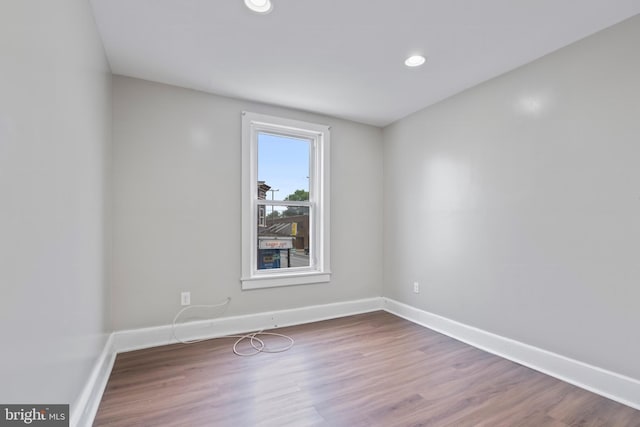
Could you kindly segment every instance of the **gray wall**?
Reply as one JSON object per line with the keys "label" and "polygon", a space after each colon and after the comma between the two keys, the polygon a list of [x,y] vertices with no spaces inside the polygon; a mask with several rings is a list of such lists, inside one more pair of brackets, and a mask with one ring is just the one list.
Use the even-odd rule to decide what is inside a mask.
{"label": "gray wall", "polygon": [[88,2],[83,0],[3,0],[0,4],[0,335],[3,339],[0,354],[0,403],[72,403],[72,408],[106,340],[108,240],[111,120],[111,78]]}
{"label": "gray wall", "polygon": [[[640,323],[640,94],[640,15],[627,21],[399,121],[384,129],[385,261],[384,295],[430,312],[636,378],[640,378],[640,343],[637,330]],[[421,293],[412,293],[412,281],[421,282]]]}
{"label": "gray wall", "polygon": [[[225,315],[235,315],[380,296],[382,288],[382,133],[379,128],[327,117],[211,95],[190,90],[114,75],[114,231],[113,327],[117,330],[168,324],[180,308],[180,291],[192,291],[192,304],[212,304],[229,296],[233,299]],[[331,125],[331,219],[332,283],[246,291],[240,290],[241,231],[241,114],[244,110]],[[220,315],[217,311],[194,313],[194,317]]]}

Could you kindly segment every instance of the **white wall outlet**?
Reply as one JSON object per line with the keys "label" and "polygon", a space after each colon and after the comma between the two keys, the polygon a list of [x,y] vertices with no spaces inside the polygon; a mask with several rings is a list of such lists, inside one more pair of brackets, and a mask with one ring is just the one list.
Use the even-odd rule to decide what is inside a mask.
{"label": "white wall outlet", "polygon": [[419,282],[414,282],[413,285],[413,292],[415,293],[419,293],[420,291],[420,289]]}
{"label": "white wall outlet", "polygon": [[182,292],[181,295],[181,305],[183,306],[187,306],[191,304],[191,299],[190,292]]}

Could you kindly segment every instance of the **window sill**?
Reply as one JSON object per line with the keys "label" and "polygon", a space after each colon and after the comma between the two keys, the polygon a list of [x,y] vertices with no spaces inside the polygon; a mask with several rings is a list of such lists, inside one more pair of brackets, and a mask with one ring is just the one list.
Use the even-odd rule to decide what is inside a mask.
{"label": "window sill", "polygon": [[325,283],[330,281],[331,276],[331,272],[313,272],[311,273],[286,274],[280,275],[272,275],[259,277],[243,278],[241,280],[243,290],[247,290],[269,288],[278,287],[299,285],[321,283]]}

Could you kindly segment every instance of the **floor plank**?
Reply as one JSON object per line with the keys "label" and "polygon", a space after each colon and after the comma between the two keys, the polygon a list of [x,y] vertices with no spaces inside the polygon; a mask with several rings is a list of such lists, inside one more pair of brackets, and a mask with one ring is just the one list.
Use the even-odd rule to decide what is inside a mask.
{"label": "floor plank", "polygon": [[297,341],[288,352],[244,357],[234,355],[231,348],[235,339],[223,338],[188,345],[178,344],[120,354],[117,358],[95,420],[95,426],[368,426],[627,426],[640,427],[640,411],[633,409],[475,348],[385,312],[376,312],[281,329],[278,331],[291,336]]}

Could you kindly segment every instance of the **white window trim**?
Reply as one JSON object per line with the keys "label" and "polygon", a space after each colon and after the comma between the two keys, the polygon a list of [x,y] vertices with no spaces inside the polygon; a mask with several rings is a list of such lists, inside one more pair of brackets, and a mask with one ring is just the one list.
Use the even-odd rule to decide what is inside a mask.
{"label": "white window trim", "polygon": [[[316,283],[329,282],[331,277],[330,262],[330,170],[329,166],[330,152],[330,126],[248,112],[242,112],[242,272],[241,281],[243,290]],[[310,194],[310,227],[313,223],[311,253],[312,261],[310,267],[261,270],[257,270],[257,218],[258,212],[257,191],[257,136],[259,132],[269,132],[313,140],[312,157],[310,168],[311,183]],[[298,202],[277,201],[273,202],[269,200],[263,204],[302,204]]]}

